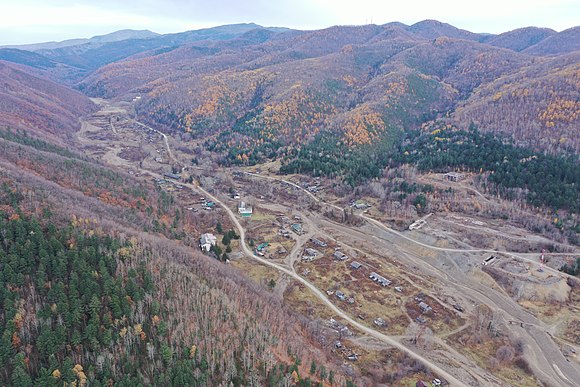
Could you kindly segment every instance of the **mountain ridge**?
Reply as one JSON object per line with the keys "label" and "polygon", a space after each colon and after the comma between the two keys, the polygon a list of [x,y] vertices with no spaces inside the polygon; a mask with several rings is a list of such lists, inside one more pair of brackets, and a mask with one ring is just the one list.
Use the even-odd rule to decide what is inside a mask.
{"label": "mountain ridge", "polygon": [[[501,95],[502,90],[479,92],[487,87],[508,87],[495,80],[506,79],[542,62],[547,69],[557,64],[550,58],[573,54],[577,50],[576,35],[580,29],[574,28],[558,33],[552,30],[530,27],[495,35],[473,33],[436,20],[425,20],[411,25],[395,22],[382,25],[334,26],[318,30],[302,31],[244,23],[156,36],[146,39],[133,39],[32,52],[4,49],[4,58],[30,67],[30,73],[73,85],[91,96],[111,98],[142,97],[136,108],[145,120],[170,130],[217,136],[236,150],[234,156],[248,153],[259,139],[266,134],[286,147],[301,146],[301,141],[310,141],[322,131],[330,131],[352,146],[370,142],[395,128],[402,130],[448,115],[461,106],[454,122],[466,127],[471,119],[483,125],[482,130],[519,133],[515,139],[551,152],[558,151],[559,145],[542,143],[538,138],[556,130],[562,139],[569,139],[576,120],[553,120],[545,118],[544,111],[557,108],[540,95],[533,99],[533,117],[523,118],[525,103],[501,123],[509,127],[500,130],[499,124],[480,117],[482,106],[493,110],[500,99],[490,100],[483,105],[475,99],[486,94]],[[531,139],[521,134],[520,122],[527,122],[525,128],[540,128]],[[556,87],[551,98],[570,102],[570,97]],[[546,81],[545,76],[542,85],[558,85],[558,80]],[[554,72],[554,77],[569,77],[561,72]],[[537,71],[529,70],[534,77],[542,77]],[[574,149],[576,143],[563,140]]]}
{"label": "mountain ridge", "polygon": [[90,43],[107,43],[132,39],[145,39],[161,35],[146,29],[142,30],[124,29],[101,35],[97,35],[90,38],[85,38],[69,39],[61,41],[55,41],[17,45],[8,45],[0,46],[0,48],[9,48],[30,51],[47,50],[75,46]]}
{"label": "mountain ridge", "polygon": [[[254,154],[253,148],[267,136],[273,140],[259,159],[277,149],[300,147],[323,131],[334,133],[349,147],[372,142],[394,128],[405,130],[452,112],[464,102],[480,106],[472,97],[479,89],[540,63],[556,66],[550,59],[503,47],[490,44],[490,36],[469,33],[444,23],[427,21],[411,26],[398,24],[353,26],[335,26],[319,30],[261,34],[259,39],[245,39],[243,35],[224,41],[197,41],[162,52],[146,52],[100,68],[78,85],[86,94],[118,99],[124,95],[142,95],[136,111],[152,124],[161,125],[167,130],[185,131],[197,136],[218,136],[206,145],[219,152],[230,151],[231,157]],[[540,139],[557,129],[561,138],[570,138],[575,121],[547,121],[539,117],[549,104],[539,96],[534,101],[532,121],[517,116],[525,113],[524,102],[501,123],[508,126],[501,133],[509,135],[510,127],[525,144],[554,152],[560,148],[557,144],[544,142]],[[467,128],[471,119],[483,123],[482,130],[499,131],[497,123],[457,113],[455,123]],[[529,35],[515,33],[508,41],[521,40],[517,47],[530,46]],[[533,136],[522,135],[522,129],[536,127]],[[555,88],[552,95],[568,100],[563,91]],[[494,101],[488,101],[487,109],[494,109]],[[576,142],[564,141],[574,149]],[[561,39],[571,39],[568,31]],[[542,76],[536,71],[531,71],[534,77]],[[553,80],[546,83],[554,85],[559,82]],[[559,128],[551,129],[552,122]]]}

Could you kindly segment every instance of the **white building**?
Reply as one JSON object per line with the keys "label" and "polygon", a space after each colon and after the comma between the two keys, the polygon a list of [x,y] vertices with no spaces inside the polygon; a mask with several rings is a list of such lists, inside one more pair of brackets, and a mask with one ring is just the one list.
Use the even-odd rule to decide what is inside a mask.
{"label": "white building", "polygon": [[245,202],[241,201],[238,207],[238,211],[241,216],[244,217],[249,217],[252,215],[253,211],[252,207],[248,205]]}
{"label": "white building", "polygon": [[216,245],[217,239],[213,234],[207,233],[206,234],[202,234],[200,238],[200,248],[204,251],[209,252],[211,248],[211,247]]}

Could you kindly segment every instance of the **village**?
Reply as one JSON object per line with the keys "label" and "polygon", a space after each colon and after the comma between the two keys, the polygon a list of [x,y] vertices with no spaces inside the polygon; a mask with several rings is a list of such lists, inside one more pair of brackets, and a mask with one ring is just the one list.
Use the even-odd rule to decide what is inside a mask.
{"label": "village", "polygon": [[[97,115],[95,123],[115,132],[89,128],[82,134],[91,138],[92,150],[109,162],[124,168],[130,174],[147,180],[182,206],[184,214],[191,222],[190,239],[203,253],[238,269],[288,303],[297,311],[324,323],[334,337],[329,343],[333,352],[346,364],[373,365],[379,352],[361,342],[361,327],[392,337],[426,357],[449,356],[464,369],[472,369],[475,375],[484,375],[478,355],[484,349],[461,344],[482,299],[481,293],[465,291],[466,285],[481,281],[486,286],[493,281],[515,297],[520,297],[513,289],[526,289],[525,294],[536,294],[544,302],[559,302],[554,313],[572,321],[574,317],[566,313],[565,300],[572,291],[564,278],[554,275],[553,269],[546,267],[539,271],[532,254],[515,255],[484,248],[475,249],[464,241],[465,229],[472,231],[470,242],[480,235],[501,236],[499,248],[519,247],[526,252],[530,244],[518,241],[520,230],[471,215],[452,213],[444,217],[435,212],[424,213],[410,221],[396,225],[394,230],[381,226],[388,223],[377,200],[363,195],[345,200],[334,196],[323,179],[294,175],[279,177],[265,169],[241,168],[230,171],[203,168],[194,163],[178,164],[174,160],[191,160],[194,155],[186,153],[168,138],[173,154],[169,152],[163,136],[156,131],[128,120],[112,119],[112,124]],[[517,304],[508,299],[497,302],[497,307],[512,313],[511,322],[492,327],[501,339],[517,325],[523,328],[534,326],[525,314],[510,312],[517,308],[528,308],[538,314],[537,321],[551,321],[550,313],[539,302],[522,299]],[[242,243],[226,207],[245,230],[245,241],[254,256],[288,270],[322,291],[327,301],[355,320],[355,324],[330,311],[312,294],[289,275],[283,274],[256,261],[243,252]],[[439,187],[464,187],[471,177],[465,173],[450,172],[423,177],[424,181]],[[413,384],[434,385],[444,381],[419,373]],[[572,329],[553,331],[566,343],[578,339]],[[467,190],[472,200],[489,200],[468,186]],[[498,338],[489,344],[486,355],[491,354],[502,344]],[[572,348],[564,344],[562,351],[570,359],[576,358]],[[556,255],[547,257],[545,264],[555,265],[562,258]],[[194,188],[198,186],[204,188],[211,196]],[[94,144],[108,144],[104,151]],[[111,146],[112,138],[119,138],[118,142]],[[519,372],[517,378],[528,378]]]}

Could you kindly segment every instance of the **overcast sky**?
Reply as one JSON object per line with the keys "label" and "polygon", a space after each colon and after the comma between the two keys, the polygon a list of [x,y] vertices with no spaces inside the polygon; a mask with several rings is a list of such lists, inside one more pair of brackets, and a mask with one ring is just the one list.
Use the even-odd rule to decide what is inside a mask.
{"label": "overcast sky", "polygon": [[175,32],[241,22],[253,22],[266,26],[280,26],[303,29],[316,29],[336,25],[380,24],[395,21],[411,24],[426,19],[435,19],[475,32],[499,33],[526,26],[548,27],[560,31],[580,24],[580,0],[481,0],[477,1],[461,0],[386,0],[0,0],[0,44],[16,44],[54,41],[105,34],[120,29],[147,29],[161,33]]}

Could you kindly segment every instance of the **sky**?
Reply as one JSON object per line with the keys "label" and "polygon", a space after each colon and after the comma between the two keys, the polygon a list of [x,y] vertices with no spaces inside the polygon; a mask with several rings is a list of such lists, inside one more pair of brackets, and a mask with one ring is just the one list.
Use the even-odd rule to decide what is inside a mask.
{"label": "sky", "polygon": [[526,26],[548,27],[559,31],[578,25],[580,20],[580,0],[481,0],[476,2],[465,0],[227,0],[0,0],[0,45],[34,43],[79,38],[85,38],[108,33],[121,29],[147,29],[160,33],[178,32],[233,23],[252,22],[265,26],[277,26],[301,29],[317,29],[337,25],[382,24],[395,21],[411,24],[426,19],[435,19],[474,32],[499,33]]}

